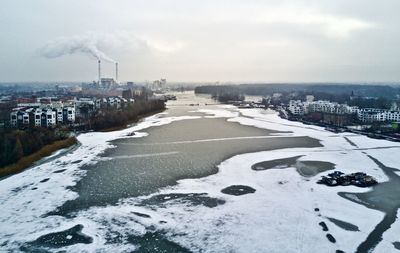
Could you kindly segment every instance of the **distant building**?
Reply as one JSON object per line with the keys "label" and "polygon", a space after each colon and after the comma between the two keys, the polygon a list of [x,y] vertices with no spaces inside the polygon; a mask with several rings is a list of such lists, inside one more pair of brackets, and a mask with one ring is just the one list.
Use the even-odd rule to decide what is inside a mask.
{"label": "distant building", "polygon": [[161,78],[160,80],[155,80],[151,85],[151,90],[156,91],[163,90],[161,89],[165,88],[167,81],[165,78]]}
{"label": "distant building", "polygon": [[384,122],[386,121],[391,122],[395,122],[400,121],[400,111],[395,111],[382,109],[370,108],[359,109],[357,115],[359,120],[363,122]]}
{"label": "distant building", "polygon": [[79,99],[74,101],[75,108],[75,112],[76,118],[84,118],[89,116],[93,114],[98,107],[97,108],[96,99],[94,98],[79,98]]}
{"label": "distant building", "polygon": [[[357,119],[363,122],[393,122],[400,121],[400,110],[391,110],[371,108],[367,108],[361,109],[356,106],[350,106],[346,104],[339,104],[339,103],[321,100],[315,101],[309,101],[303,102],[299,100],[290,100],[288,107],[288,110],[294,115],[307,115],[311,118],[315,119],[319,118],[320,121],[328,123],[333,122],[337,125],[342,125],[351,120],[353,116],[342,116],[344,117],[332,116],[335,115],[355,115]],[[317,114],[312,114],[315,113],[324,113],[319,116]]]}
{"label": "distant building", "polygon": [[299,100],[290,100],[288,110],[292,113],[290,114],[297,115],[303,115],[307,112],[305,112],[305,107],[303,102]]}
{"label": "distant building", "polygon": [[50,127],[54,126],[58,124],[69,124],[75,122],[75,107],[65,107],[63,108],[20,108],[10,113],[10,123],[12,127],[19,128],[29,127],[33,126],[40,127]]}
{"label": "distant building", "polygon": [[30,118],[29,113],[24,111],[12,111],[10,115],[10,123],[12,127],[21,128],[19,127],[29,126]]}
{"label": "distant building", "polygon": [[121,110],[134,103],[135,101],[134,97],[136,93],[144,91],[142,87],[136,88],[125,91],[126,98],[119,96],[111,96],[98,98],[92,96],[88,97],[74,98],[72,100],[53,98],[40,99],[41,103],[20,103],[25,106],[11,108],[9,111],[5,112],[5,122],[9,122],[11,126],[16,128],[37,127],[52,127],[58,125],[69,125],[75,123],[79,119],[86,119],[95,115],[97,111],[112,109]]}
{"label": "distant building", "polygon": [[121,109],[127,107],[129,103],[133,103],[134,101],[135,100],[131,98],[115,97],[109,97],[105,98],[95,99],[96,108],[101,109],[112,109],[110,108],[117,109]]}
{"label": "distant building", "polygon": [[100,83],[100,88],[105,89],[110,89],[116,86],[117,84],[113,78],[101,78]]}
{"label": "distant building", "polygon": [[67,106],[69,107],[56,108],[52,110],[56,112],[56,118],[57,124],[67,124],[75,122],[75,114],[76,114],[75,110],[75,106]]}
{"label": "distant building", "polygon": [[335,102],[325,101],[321,100],[315,101],[309,101],[303,102],[299,100],[291,100],[289,103],[289,108],[288,108],[291,113],[297,115],[301,115],[316,112],[321,112],[339,114],[353,114],[357,113],[358,107],[349,106],[346,104],[339,104]]}
{"label": "distant building", "polygon": [[133,97],[133,94],[132,89],[125,89],[127,90],[123,90],[122,93],[122,97],[126,99],[129,99]]}
{"label": "distant building", "polygon": [[306,98],[306,102],[313,102],[314,100],[314,96],[312,95],[307,95]]}

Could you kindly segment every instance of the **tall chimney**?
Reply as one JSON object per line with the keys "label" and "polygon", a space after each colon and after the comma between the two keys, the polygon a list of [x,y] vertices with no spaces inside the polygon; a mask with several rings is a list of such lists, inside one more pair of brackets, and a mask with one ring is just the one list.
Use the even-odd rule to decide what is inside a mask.
{"label": "tall chimney", "polygon": [[98,82],[100,85],[101,79],[101,62],[99,58],[98,63]]}
{"label": "tall chimney", "polygon": [[116,71],[115,69],[116,73],[115,72],[116,75],[116,83],[118,80],[118,62],[115,63]]}

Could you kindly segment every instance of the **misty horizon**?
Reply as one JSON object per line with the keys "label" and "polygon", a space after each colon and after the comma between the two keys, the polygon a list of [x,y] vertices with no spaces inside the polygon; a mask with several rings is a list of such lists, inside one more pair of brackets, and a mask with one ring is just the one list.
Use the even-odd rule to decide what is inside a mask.
{"label": "misty horizon", "polygon": [[[394,82],[400,81],[400,64],[398,43],[400,35],[396,25],[400,21],[396,11],[400,5],[397,1],[388,1],[384,4],[371,1],[334,1],[320,1],[311,3],[307,1],[205,1],[199,2],[178,0],[141,2],[123,0],[111,3],[107,1],[81,2],[40,0],[33,3],[22,1],[8,1],[0,11],[0,25],[3,35],[0,45],[0,82],[51,81],[57,80],[90,82],[97,79],[97,60],[120,63],[120,80],[153,80],[163,77],[170,81],[255,83],[268,82]],[[113,64],[103,63],[104,77],[113,76]]]}

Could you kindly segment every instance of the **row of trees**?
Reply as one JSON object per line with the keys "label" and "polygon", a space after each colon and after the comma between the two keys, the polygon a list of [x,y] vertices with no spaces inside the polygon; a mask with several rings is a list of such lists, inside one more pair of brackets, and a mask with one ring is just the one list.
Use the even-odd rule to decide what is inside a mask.
{"label": "row of trees", "polygon": [[243,95],[236,91],[231,91],[227,92],[215,93],[211,97],[217,100],[222,103],[225,103],[231,101],[242,101],[245,99],[244,95]]}
{"label": "row of trees", "polygon": [[129,104],[128,107],[122,110],[118,110],[114,108],[110,108],[100,111],[89,119],[88,126],[91,129],[97,131],[117,127],[121,127],[126,125],[131,122],[138,120],[141,115],[162,110],[165,109],[165,104],[163,100],[146,100],[136,100],[134,104]]}
{"label": "row of trees", "polygon": [[65,133],[44,128],[31,128],[33,129],[21,130],[10,130],[0,133],[0,168],[5,166],[16,162],[23,157],[31,154],[37,151],[46,145],[53,143],[55,141],[67,138],[69,136]]}
{"label": "row of trees", "polygon": [[[296,100],[305,100],[307,95],[313,95],[316,100],[327,100],[340,103],[347,103],[352,106],[357,106],[361,108],[376,108],[389,109],[393,101],[398,101],[397,96],[400,96],[400,88],[390,87],[392,86],[376,85],[330,84],[249,84],[247,85],[213,85],[196,87],[195,90],[196,93],[210,94],[218,96],[222,94],[228,94],[228,96],[232,96],[232,94],[240,94],[266,96],[271,96],[275,93],[280,93],[282,96],[273,97],[270,101],[272,105],[278,105],[281,103],[288,103],[291,99]],[[222,96],[223,100],[226,96]]]}
{"label": "row of trees", "polygon": [[212,94],[212,98],[222,103],[225,103],[229,101],[243,101],[245,98],[240,89],[238,86],[226,85],[228,86],[221,85],[219,86],[199,86],[195,88],[195,93],[200,94]]}

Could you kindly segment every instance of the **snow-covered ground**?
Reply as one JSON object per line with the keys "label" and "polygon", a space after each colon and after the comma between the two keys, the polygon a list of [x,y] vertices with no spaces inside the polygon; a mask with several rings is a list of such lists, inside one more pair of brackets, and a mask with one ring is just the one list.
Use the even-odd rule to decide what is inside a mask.
{"label": "snow-covered ground", "polygon": [[[160,231],[170,240],[195,252],[332,252],[339,250],[352,253],[382,219],[384,214],[340,197],[337,192],[364,192],[370,190],[351,186],[330,188],[315,182],[328,171],[313,177],[304,178],[293,168],[258,171],[250,169],[253,164],[264,161],[299,156],[301,161],[324,161],[334,163],[337,169],[347,173],[363,171],[377,178],[380,183],[389,179],[364,152],[371,155],[387,166],[400,168],[400,163],[393,154],[399,152],[400,144],[392,142],[372,139],[367,137],[348,133],[335,134],[318,127],[280,119],[275,112],[256,109],[239,109],[229,106],[221,106],[217,109],[198,110],[206,117],[224,117],[229,121],[256,127],[288,132],[279,136],[308,136],[321,140],[323,147],[313,148],[292,148],[237,155],[219,164],[219,173],[204,178],[180,180],[176,186],[163,188],[151,195],[121,200],[117,206],[95,207],[80,212],[73,218],[43,215],[61,205],[66,201],[78,197],[66,187],[74,185],[83,176],[84,170],[78,169],[82,164],[95,163],[98,155],[106,149],[112,147],[109,141],[123,137],[132,132],[137,132],[132,138],[139,138],[146,135],[143,130],[151,126],[159,126],[178,120],[189,120],[199,117],[151,117],[136,126],[120,131],[108,133],[89,133],[78,136],[82,145],[71,153],[35,168],[0,181],[0,244],[6,249],[17,250],[22,243],[32,241],[43,235],[68,229],[78,224],[84,225],[83,233],[93,238],[93,244],[77,244],[64,248],[69,252],[121,252],[134,250],[137,246],[127,243],[126,239],[131,235],[141,236],[150,231]],[[174,198],[170,199],[169,194],[202,194],[208,198],[222,200],[214,208]],[[400,231],[400,225],[397,221],[384,235],[384,240],[376,247],[376,252],[390,252],[396,250],[392,245]],[[245,185],[256,189],[255,193],[238,196],[224,194],[220,190],[232,185]],[[338,219],[356,225],[359,231],[349,231],[335,225],[328,218]],[[165,193],[163,205],[140,205],[144,201]],[[116,234],[121,238],[114,243],[106,244],[104,239]],[[319,222],[325,222],[330,231],[323,232]],[[336,239],[336,243],[329,242],[326,236],[327,232]],[[131,212],[141,213],[149,216],[135,216]],[[62,173],[54,173],[63,168],[68,169]],[[39,182],[48,178],[47,182]]]}

